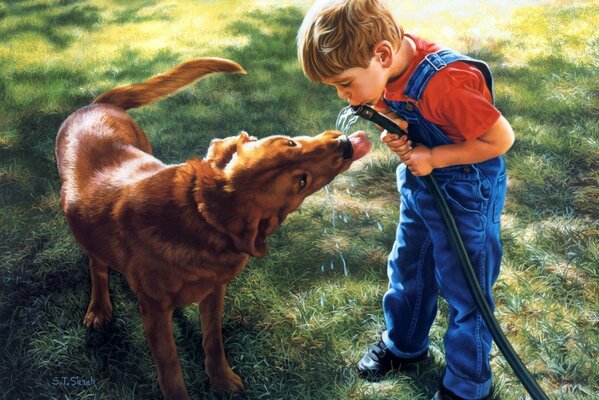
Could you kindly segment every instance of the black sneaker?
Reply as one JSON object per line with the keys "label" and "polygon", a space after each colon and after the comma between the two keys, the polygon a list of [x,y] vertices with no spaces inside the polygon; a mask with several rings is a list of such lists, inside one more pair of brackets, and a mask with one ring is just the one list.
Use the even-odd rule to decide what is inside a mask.
{"label": "black sneaker", "polygon": [[377,381],[382,379],[392,370],[402,370],[419,362],[426,360],[428,357],[428,351],[421,356],[410,359],[401,358],[394,355],[381,340],[379,343],[372,345],[368,351],[357,364],[358,374],[361,378],[371,381]]}

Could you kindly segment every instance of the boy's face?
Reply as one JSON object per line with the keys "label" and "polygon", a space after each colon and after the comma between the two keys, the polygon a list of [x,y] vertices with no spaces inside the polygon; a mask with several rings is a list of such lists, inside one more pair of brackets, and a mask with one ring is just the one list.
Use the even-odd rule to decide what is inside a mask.
{"label": "boy's face", "polygon": [[368,67],[364,68],[360,67],[356,67],[348,69],[335,76],[324,79],[322,82],[335,88],[340,99],[347,100],[350,105],[354,106],[367,104],[370,105],[376,105],[382,98],[388,77],[386,75],[388,70],[384,67],[377,57],[373,57]]}

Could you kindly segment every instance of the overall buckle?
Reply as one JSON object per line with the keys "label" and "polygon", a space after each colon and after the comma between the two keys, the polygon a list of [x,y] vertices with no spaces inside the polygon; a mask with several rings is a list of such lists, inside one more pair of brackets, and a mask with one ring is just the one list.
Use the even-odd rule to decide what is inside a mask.
{"label": "overall buckle", "polygon": [[436,71],[439,71],[447,66],[446,62],[436,53],[429,53],[431,54],[427,54],[424,58]]}

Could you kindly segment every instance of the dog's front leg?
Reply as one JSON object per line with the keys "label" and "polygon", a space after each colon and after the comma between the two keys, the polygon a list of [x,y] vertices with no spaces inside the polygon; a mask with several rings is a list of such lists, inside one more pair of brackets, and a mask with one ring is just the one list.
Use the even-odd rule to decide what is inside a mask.
{"label": "dog's front leg", "polygon": [[103,322],[109,320],[112,314],[112,307],[109,295],[108,284],[108,266],[95,256],[88,254],[92,290],[90,302],[84,320],[85,327],[90,327],[99,328]]}
{"label": "dog's front leg", "polygon": [[203,347],[205,355],[205,368],[207,373],[214,388],[219,391],[228,392],[235,392],[243,390],[244,388],[241,378],[233,372],[228,363],[225,355],[222,334],[222,319],[224,308],[224,298],[227,286],[225,283],[216,287],[214,291],[199,303],[199,308],[203,341]]}
{"label": "dog's front leg", "polygon": [[158,372],[158,381],[165,400],[190,400],[183,377],[174,339],[172,325],[172,321],[173,309],[163,309],[150,302],[145,302],[140,299],[140,309],[142,316],[145,334]]}

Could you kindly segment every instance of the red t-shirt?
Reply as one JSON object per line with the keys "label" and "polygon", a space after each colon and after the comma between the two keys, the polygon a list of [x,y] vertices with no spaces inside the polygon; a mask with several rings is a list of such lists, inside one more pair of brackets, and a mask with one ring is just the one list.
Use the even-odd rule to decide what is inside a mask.
{"label": "red t-shirt", "polygon": [[[400,77],[386,86],[384,98],[393,101],[409,101],[414,103],[425,119],[441,128],[453,142],[458,143],[476,138],[488,131],[501,115],[499,111],[493,106],[491,94],[485,83],[484,75],[476,68],[464,62],[454,62],[435,74],[431,79],[423,93],[419,102],[407,97],[403,93],[410,77],[420,62],[424,59],[425,55],[440,50],[438,45],[409,34],[405,35],[413,40],[416,46],[414,57],[409,67]],[[384,107],[382,103],[378,106]]]}

